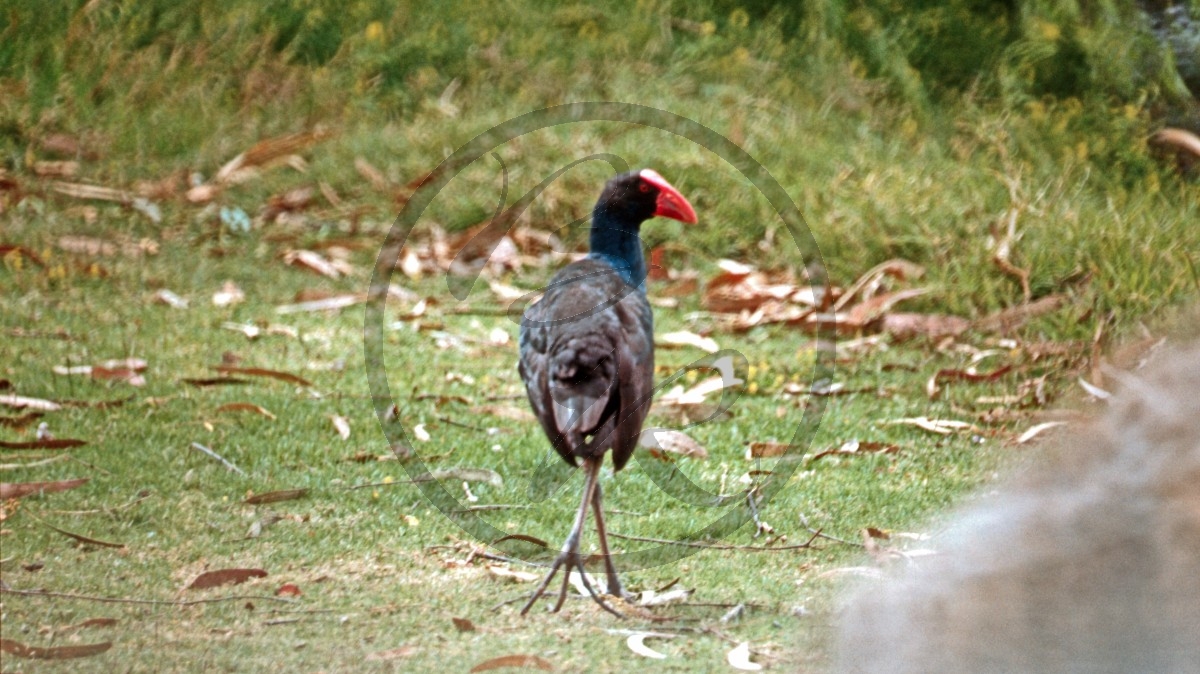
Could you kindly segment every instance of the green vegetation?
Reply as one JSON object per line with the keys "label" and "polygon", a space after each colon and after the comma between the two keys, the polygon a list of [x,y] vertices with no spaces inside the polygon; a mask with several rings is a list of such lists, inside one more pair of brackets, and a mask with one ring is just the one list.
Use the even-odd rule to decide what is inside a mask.
{"label": "green vegetation", "polygon": [[[1012,263],[1030,272],[1030,300],[1063,293],[1064,308],[1029,321],[1008,345],[970,332],[960,341],[1002,350],[979,369],[1011,363],[1015,371],[990,383],[954,383],[931,402],[925,385],[936,369],[967,367],[972,356],[921,341],[840,355],[836,380],[855,393],[830,398],[813,449],[830,449],[854,439],[899,445],[898,453],[826,458],[807,466],[761,516],[794,545],[808,538],[799,516],[829,535],[856,542],[863,527],[913,532],[1025,452],[1006,441],[1036,422],[1021,411],[985,424],[979,397],[1009,395],[1042,375],[1051,402],[1071,390],[1101,320],[1109,338],[1193,297],[1200,286],[1200,188],[1150,156],[1151,114],[1183,96],[1167,55],[1135,30],[1127,3],[1015,2],[977,14],[975,1],[831,3],[793,14],[755,2],[578,4],[513,0],[500,7],[467,0],[440,5],[437,15],[395,2],[11,2],[0,35],[0,166],[19,189],[0,191],[0,244],[22,245],[0,267],[0,375],[17,395],[76,401],[124,400],[118,407],[68,407],[41,418],[58,437],[88,440],[67,459],[18,469],[63,452],[0,452],[3,483],[90,477],[85,487],[4,506],[0,577],[12,588],[160,600],[271,593],[286,582],[301,587],[299,604],[257,600],[177,607],[1,595],[4,638],[36,646],[114,641],[111,652],[78,661],[34,664],[53,671],[325,670],[464,671],[488,657],[525,652],[548,658],[559,671],[621,671],[644,664],[609,629],[696,628],[656,647],[669,654],[664,671],[725,670],[726,636],[773,656],[784,669],[821,669],[839,580],[822,573],[861,563],[861,548],[825,541],[814,552],[703,551],[681,562],[626,573],[633,590],[694,586],[693,603],[753,604],[740,622],[719,623],[724,607],[686,605],[660,610],[679,622],[617,621],[579,600],[555,617],[491,608],[532,588],[491,579],[481,559],[464,565],[475,543],[405,484],[356,490],[350,486],[407,478],[399,463],[346,459],[389,454],[371,407],[362,355],[363,309],[277,316],[302,291],[360,293],[396,211],[395,195],[472,137],[517,114],[567,101],[618,100],[660,107],[706,124],[746,149],[785,187],[806,216],[832,282],[844,287],[873,265],[899,256],[924,266],[930,292],[902,308],[977,318],[1026,301],[1020,283],[993,263],[989,234],[1015,223]],[[433,469],[488,468],[503,476],[503,486],[471,483],[480,504],[521,504],[548,446],[535,424],[486,413],[482,405],[523,408],[519,395],[515,347],[482,345],[494,328],[517,332],[506,317],[455,315],[442,278],[403,284],[442,301],[421,320],[475,341],[439,349],[433,333],[405,327],[387,332],[389,381],[407,423],[425,423],[433,439],[416,447]],[[772,269],[795,267],[799,258],[767,202],[721,159],[685,140],[629,124],[603,123],[541,130],[497,149],[509,172],[511,203],[567,162],[602,151],[661,171],[693,201],[702,226],[652,221],[644,232],[649,245],[669,243],[668,264],[712,277],[722,256]],[[807,396],[786,396],[782,387],[811,373],[808,336],[775,325],[712,337],[755,362],[754,386],[725,419],[690,430],[711,456],[677,463],[699,485],[733,494],[749,469],[745,442],[788,440]],[[640,465],[602,479],[615,533],[678,540],[706,514],[664,497]],[[304,152],[305,173],[285,166],[224,190],[210,206],[189,204],[182,195],[194,172],[206,183],[227,161],[262,139],[321,128],[332,135]],[[37,161],[78,159],[78,181],[124,189],[176,177],[158,224],[131,208],[64,197],[34,171]],[[456,232],[490,217],[500,190],[500,165],[486,156],[463,172],[432,204],[428,219]],[[526,216],[536,230],[555,230],[587,213],[607,169],[589,162],[550,186]],[[559,543],[575,504],[577,479],[535,507],[484,512],[494,527]],[[322,183],[332,195],[291,220],[261,220],[245,232],[219,210],[259,215],[270,196]],[[211,377],[227,351],[247,365],[296,373],[312,381],[311,389],[266,379],[242,386],[190,387],[180,379]],[[147,359],[146,387],[53,373],[53,368],[127,357]],[[348,248],[355,273],[331,280],[283,264],[284,250]],[[181,591],[201,570],[262,567],[271,575],[237,588]],[[157,254],[77,255],[59,247],[66,234],[156,247]],[[656,315],[658,331],[713,328],[696,295]],[[885,421],[918,416],[974,420],[980,431],[942,436]],[[308,487],[303,500],[243,506],[247,493]],[[221,326],[228,322],[292,327],[297,334],[248,338]],[[247,302],[216,308],[208,299],[227,280],[244,290]],[[499,280],[533,289],[553,270],[534,266]],[[76,543],[41,524],[127,545],[123,551]],[[180,311],[151,302],[160,287],[187,296],[192,308]],[[56,133],[78,139],[78,150],[56,157],[45,141]],[[373,187],[354,167],[359,157],[381,170],[386,188]],[[197,441],[246,471],[241,477],[189,447]],[[252,402],[276,417],[217,411],[230,402]],[[115,628],[62,629],[98,615],[117,617]],[[661,365],[682,367],[700,352],[663,350]],[[0,427],[0,440],[32,440],[37,421],[22,430]],[[378,663],[363,658],[404,644],[414,652]],[[351,439],[337,437],[331,415],[349,419]],[[745,526],[726,542],[761,544]],[[459,633],[450,618],[469,618],[478,631]],[[2,653],[5,671],[31,664]],[[478,286],[471,305],[495,304]],[[450,422],[502,429],[495,436]],[[652,423],[679,424],[663,411]]]}

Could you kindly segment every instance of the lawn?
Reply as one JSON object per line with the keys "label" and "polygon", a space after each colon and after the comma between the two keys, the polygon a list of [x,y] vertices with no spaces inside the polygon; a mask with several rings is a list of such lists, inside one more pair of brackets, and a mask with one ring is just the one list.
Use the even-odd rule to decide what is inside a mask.
{"label": "lawn", "polygon": [[[1098,385],[1097,354],[1157,336],[1157,319],[1197,294],[1200,190],[1147,148],[1165,92],[1046,94],[1005,81],[962,92],[913,94],[913,85],[829,35],[802,32],[816,20],[718,3],[685,7],[643,2],[596,9],[518,1],[502,12],[464,1],[463,22],[361,2],[339,15],[319,3],[170,8],[76,3],[0,50],[0,397],[0,480],[7,485],[88,478],[73,489],[6,499],[0,510],[3,671],[466,671],[491,659],[522,654],[555,671],[728,671],[727,653],[747,642],[755,661],[779,671],[825,671],[840,591],[862,571],[920,548],[942,513],[1031,456],[1062,427],[1017,442],[1027,430],[1085,404],[1079,377]],[[513,297],[535,291],[586,242],[586,216],[615,159],[660,171],[696,205],[700,225],[651,220],[642,232],[670,278],[652,281],[661,392],[647,425],[684,431],[707,456],[643,450],[624,472],[600,476],[624,583],[636,593],[691,591],[662,606],[623,605],[624,621],[575,596],[560,613],[517,614],[541,570],[568,531],[582,480],[562,467],[530,414],[517,373]],[[519,115],[561,103],[600,100],[631,102],[683,116],[744,151],[767,172],[749,175],[721,146],[629,121],[573,121],[490,143],[472,139]],[[780,323],[718,309],[715,287],[746,289],[751,278],[732,260],[797,293],[822,275],[872,320]],[[480,223],[532,194],[510,237],[472,287],[442,270]],[[729,408],[714,415],[718,392],[695,404],[672,402],[672,387],[703,384],[705,349],[666,343],[674,331],[704,336],[739,354]],[[190,588],[206,571],[254,569],[246,583]],[[754,177],[768,174],[803,216],[787,219]],[[626,645],[634,630],[661,634],[645,642],[668,657],[652,662]],[[484,148],[450,175],[429,173],[461,147]],[[894,259],[886,268],[853,302],[854,281]],[[40,4],[17,2],[12,22],[33,21]],[[403,252],[388,245],[418,209]],[[347,306],[319,311],[297,304],[331,299]],[[926,326],[904,340],[900,319]],[[87,443],[57,449],[47,436]]]}

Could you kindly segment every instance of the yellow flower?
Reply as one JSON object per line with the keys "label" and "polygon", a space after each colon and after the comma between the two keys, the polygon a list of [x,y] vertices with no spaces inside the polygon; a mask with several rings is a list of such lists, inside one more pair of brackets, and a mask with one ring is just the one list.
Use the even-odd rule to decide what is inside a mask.
{"label": "yellow flower", "polygon": [[1057,41],[1061,36],[1061,28],[1055,23],[1039,21],[1037,27],[1038,32],[1040,32],[1042,37],[1048,41]]}
{"label": "yellow flower", "polygon": [[739,8],[730,13],[729,22],[731,26],[741,29],[748,26],[750,18],[748,14],[744,9]]}
{"label": "yellow flower", "polygon": [[701,24],[700,29],[700,34],[705,37],[715,34],[716,30],[716,26],[715,22],[711,21],[706,21]]}
{"label": "yellow flower", "polygon": [[378,21],[372,21],[367,27],[365,32],[367,40],[373,42],[382,42],[384,37],[384,28],[382,22]]}

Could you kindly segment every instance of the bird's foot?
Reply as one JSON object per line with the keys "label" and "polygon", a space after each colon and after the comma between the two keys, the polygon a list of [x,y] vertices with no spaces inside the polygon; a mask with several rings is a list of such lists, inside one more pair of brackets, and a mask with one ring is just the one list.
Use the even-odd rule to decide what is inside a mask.
{"label": "bird's foot", "polygon": [[[582,556],[575,550],[568,549],[561,552],[551,566],[550,570],[531,596],[521,611],[521,615],[525,615],[537,600],[545,593],[546,589],[557,573],[562,568],[564,575],[557,601],[550,611],[555,612],[560,610],[566,599],[570,575],[573,567],[578,570],[581,581],[591,598],[602,608],[615,616],[622,618],[625,617],[609,605],[594,588],[584,569]],[[612,594],[623,599],[629,596],[621,589],[619,581],[616,586],[617,593]]]}

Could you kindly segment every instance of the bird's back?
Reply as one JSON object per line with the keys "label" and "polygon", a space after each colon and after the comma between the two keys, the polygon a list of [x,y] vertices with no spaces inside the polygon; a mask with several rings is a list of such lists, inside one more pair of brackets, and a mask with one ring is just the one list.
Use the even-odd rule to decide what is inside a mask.
{"label": "bird's back", "polygon": [[535,413],[558,454],[574,466],[577,458],[598,456],[611,447],[615,469],[621,469],[631,455],[650,405],[653,375],[653,326],[651,309],[642,290],[627,283],[608,262],[589,258],[567,266],[554,276],[541,300],[527,309],[521,326],[519,370]]}

